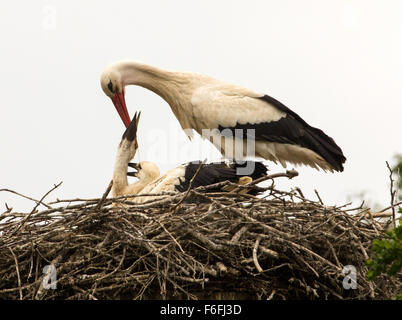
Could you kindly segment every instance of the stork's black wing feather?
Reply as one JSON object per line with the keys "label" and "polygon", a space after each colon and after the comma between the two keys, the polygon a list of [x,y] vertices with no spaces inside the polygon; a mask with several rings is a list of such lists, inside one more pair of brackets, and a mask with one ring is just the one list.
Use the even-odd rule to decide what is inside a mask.
{"label": "stork's black wing feather", "polygon": [[307,123],[297,114],[277,100],[267,95],[259,98],[286,113],[286,116],[276,121],[264,122],[253,124],[241,124],[237,123],[236,126],[227,128],[220,126],[217,128],[221,131],[228,128],[234,137],[235,129],[243,129],[243,139],[247,137],[247,129],[254,129],[255,139],[256,140],[283,143],[297,145],[311,150],[315,152],[325,159],[337,171],[343,171],[343,164],[346,160],[341,149],[332,138],[327,135],[320,129],[312,127]]}
{"label": "stork's black wing feather", "polygon": [[[192,188],[196,188],[200,186],[206,186],[225,181],[238,182],[239,178],[246,176],[250,176],[253,180],[266,175],[267,169],[262,162],[247,161],[243,163],[232,162],[228,164],[224,162],[218,162],[203,164],[197,175],[195,175],[201,163],[191,162],[186,165],[185,175],[180,184],[176,186],[177,190],[182,192],[187,190],[189,188],[191,179],[194,177],[192,184]],[[252,172],[238,170],[247,166],[255,168]]]}

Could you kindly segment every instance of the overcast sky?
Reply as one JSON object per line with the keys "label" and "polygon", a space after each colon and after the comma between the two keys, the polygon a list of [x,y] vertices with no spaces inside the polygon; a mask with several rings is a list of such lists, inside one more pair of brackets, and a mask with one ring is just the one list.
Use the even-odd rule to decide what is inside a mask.
{"label": "overcast sky", "polygon": [[[38,199],[58,182],[64,183],[46,199],[100,197],[111,179],[115,155],[124,127],[112,103],[101,90],[99,78],[106,64],[122,59],[136,60],[170,70],[199,72],[273,96],[296,112],[310,124],[322,129],[340,145],[347,159],[344,173],[324,173],[308,168],[299,169],[300,176],[291,181],[277,182],[284,190],[298,185],[308,197],[315,199],[314,189],[318,190],[326,204],[343,204],[351,193],[366,191],[369,198],[386,206],[389,201],[389,183],[385,160],[391,161],[395,153],[402,153],[402,40],[402,1],[305,0],[281,1],[86,1],[26,1],[2,1],[0,5],[0,86],[1,90],[0,127],[0,188],[8,188]],[[206,142],[188,141],[166,102],[152,92],[140,87],[131,86],[126,89],[126,100],[131,117],[136,110],[143,110],[139,131],[140,152],[135,159],[155,161],[165,171],[182,163],[202,157],[199,150],[215,149]],[[0,191],[0,213],[5,210],[5,202],[16,210],[26,210],[33,207],[34,203]],[[172,150],[165,158],[157,153],[165,148]],[[271,172],[283,171],[282,167],[270,165]],[[214,156],[219,157],[219,153],[202,151]]]}

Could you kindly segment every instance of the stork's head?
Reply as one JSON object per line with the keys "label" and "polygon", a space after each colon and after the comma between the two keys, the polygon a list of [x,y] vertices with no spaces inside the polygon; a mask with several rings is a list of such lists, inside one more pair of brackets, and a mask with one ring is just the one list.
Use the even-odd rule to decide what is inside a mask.
{"label": "stork's head", "polygon": [[122,136],[122,139],[119,145],[120,155],[123,155],[123,159],[126,159],[126,161],[129,161],[134,158],[136,152],[138,148],[137,135],[137,129],[140,116],[141,112],[136,112],[132,120]]}
{"label": "stork's head", "polygon": [[160,176],[160,172],[158,166],[154,163],[147,161],[141,161],[143,162],[135,163],[131,163],[128,165],[138,171],[130,173],[131,176],[136,176],[139,180],[144,181],[152,181],[156,179]]}
{"label": "stork's head", "polygon": [[111,68],[107,68],[101,75],[101,86],[105,94],[110,97],[125,126],[128,127],[130,124],[130,118],[127,109],[124,95],[125,95],[124,85],[122,79],[121,75],[119,71]]}

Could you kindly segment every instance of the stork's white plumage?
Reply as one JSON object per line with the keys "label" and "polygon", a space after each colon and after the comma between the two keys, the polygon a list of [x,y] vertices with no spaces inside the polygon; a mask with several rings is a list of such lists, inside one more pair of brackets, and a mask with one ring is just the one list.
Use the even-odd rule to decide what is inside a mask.
{"label": "stork's white plumage", "polygon": [[[300,116],[272,97],[234,85],[228,84],[208,76],[195,73],[166,71],[158,68],[137,62],[129,61],[120,61],[107,66],[101,77],[101,85],[103,90],[112,100],[124,123],[127,127],[130,122],[124,96],[126,85],[138,85],[153,91],[167,101],[183,129],[192,129],[202,135],[204,129],[217,130],[209,139],[223,154],[235,157],[239,156],[228,141],[240,141],[242,150],[246,150],[245,144],[246,138],[252,138],[255,143],[255,156],[280,163],[286,168],[286,161],[295,164],[304,164],[312,167],[332,171],[343,171],[343,164],[346,159],[334,140],[322,131],[307,124]],[[242,129],[240,136],[236,133],[236,129]],[[253,133],[246,129],[254,129]],[[240,139],[233,139],[236,135]],[[230,152],[226,152],[230,146]],[[186,131],[190,137],[190,132]]]}

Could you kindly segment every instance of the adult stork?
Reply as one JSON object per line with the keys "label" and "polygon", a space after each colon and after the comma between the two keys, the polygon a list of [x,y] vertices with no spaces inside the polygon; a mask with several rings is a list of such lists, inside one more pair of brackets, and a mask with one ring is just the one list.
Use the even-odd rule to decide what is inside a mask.
{"label": "adult stork", "polygon": [[[209,76],[196,73],[167,71],[156,67],[133,61],[120,61],[107,66],[101,76],[101,85],[103,90],[112,100],[125,126],[129,125],[130,119],[127,109],[124,95],[126,85],[136,85],[144,87],[154,92],[160,96],[168,103],[183,129],[192,129],[204,137],[206,129],[213,133],[208,137],[215,146],[225,155],[237,157],[238,153],[233,146],[236,142],[242,142],[243,156],[246,149],[245,145],[248,137],[254,142],[254,156],[281,163],[285,168],[287,162],[295,164],[304,164],[317,169],[321,168],[325,171],[343,171],[343,164],[346,160],[342,151],[335,141],[321,130],[311,126],[296,113],[274,98],[254,91],[220,81]],[[191,132],[186,130],[187,135],[191,138]],[[231,151],[225,150],[230,145]]]}
{"label": "adult stork", "polygon": [[[132,200],[138,202],[143,202],[154,198],[151,194],[159,194],[163,192],[182,192],[186,191],[190,188],[195,188],[201,186],[208,186],[222,182],[229,181],[235,184],[243,185],[266,175],[268,169],[261,162],[247,161],[243,163],[225,161],[202,164],[197,161],[184,164],[172,169],[161,175],[159,169],[156,164],[148,161],[137,163],[130,162],[135,155],[138,148],[137,137],[137,130],[140,114],[136,113],[123,135],[118,147],[113,174],[113,180],[112,193],[114,197],[125,195],[149,195],[141,197],[136,197]],[[217,186],[210,189],[209,192],[224,191],[231,191],[230,186]],[[248,175],[237,169],[251,166],[255,169]],[[259,188],[251,187],[243,190],[250,194],[258,194]],[[132,184],[128,184],[127,175],[138,177],[138,181]],[[128,167],[133,167],[136,171],[128,173]]]}

